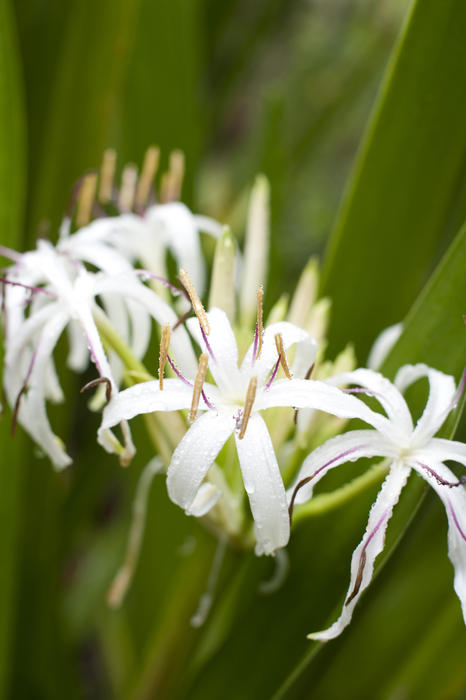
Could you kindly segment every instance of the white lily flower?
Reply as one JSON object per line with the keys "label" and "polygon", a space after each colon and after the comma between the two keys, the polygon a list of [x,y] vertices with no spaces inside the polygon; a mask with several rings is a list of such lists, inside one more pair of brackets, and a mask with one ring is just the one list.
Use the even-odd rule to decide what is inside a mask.
{"label": "white lily flower", "polygon": [[[466,621],[466,491],[463,485],[464,478],[459,481],[443,461],[450,460],[466,464],[466,444],[434,437],[457,402],[453,377],[446,375],[423,364],[403,366],[399,371],[393,384],[377,372],[361,369],[342,374],[329,380],[335,384],[356,384],[363,388],[346,391],[362,391],[377,398],[387,415],[378,425],[368,420],[377,429],[357,430],[332,438],[311,453],[303,463],[297,478],[295,487],[289,490],[290,502],[301,503],[310,498],[315,484],[330,470],[348,461],[355,461],[360,458],[387,457],[390,461],[390,470],[372,507],[364,537],[353,553],[350,584],[341,617],[326,630],[310,635],[313,639],[328,640],[338,636],[349,623],[360,596],[371,580],[376,557],[383,549],[387,525],[411,470],[415,471],[431,485],[444,503],[448,520],[449,555],[455,569],[454,586],[461,603]],[[427,377],[430,389],[428,400],[422,415],[414,426],[408,406],[401,392],[421,377]]]}
{"label": "white lily flower", "polygon": [[[209,332],[208,337],[195,318],[188,321],[189,328],[204,352],[202,358],[207,358],[215,384],[189,382],[183,377],[165,380],[161,390],[159,382],[151,381],[139,384],[120,393],[105,408],[101,427],[102,431],[142,413],[185,409],[193,406],[193,383],[198,390],[200,417],[196,418],[174,452],[168,469],[167,484],[170,498],[189,514],[203,515],[220,498],[204,480],[209,470],[227,439],[234,433],[242,476],[255,524],[256,554],[271,554],[278,548],[285,546],[289,538],[289,520],[286,494],[269,433],[260,412],[267,408],[285,406],[317,408],[341,417],[378,418],[360,400],[322,382],[302,379],[275,379],[281,359],[286,362],[285,350],[293,345],[297,345],[293,367],[299,375],[302,365],[310,366],[315,358],[316,342],[303,330],[287,322],[272,324],[261,335],[258,331],[239,368],[236,339],[226,314],[215,307],[206,316]],[[281,357],[277,356],[276,337],[282,338]]]}
{"label": "white lily flower", "polygon": [[[49,242],[39,241],[37,249],[21,256],[16,264],[8,269],[8,288],[5,294],[6,324],[5,388],[10,405],[15,408],[15,417],[36,442],[48,455],[57,468],[63,468],[71,462],[60,441],[53,433],[47,417],[45,403],[47,398],[57,401],[63,400],[53,361],[53,351],[64,329],[69,326],[70,350],[67,363],[73,368],[83,370],[91,357],[100,377],[106,384],[109,393],[117,393],[117,385],[101,341],[94,317],[99,308],[96,303],[97,295],[109,303],[117,302],[134,323],[133,332],[138,330],[140,315],[132,315],[136,307],[162,324],[175,324],[177,320],[175,312],[153,292],[137,280],[131,273],[118,275],[96,274],[88,272],[83,265],[59,252]],[[185,372],[197,366],[187,331],[180,326],[173,335],[173,343]],[[128,461],[134,452],[129,432],[123,424],[127,449],[122,454],[122,461]],[[120,448],[111,433],[101,434],[101,440],[110,452]],[[26,317],[25,307],[31,293],[34,297]]]}
{"label": "white lily flower", "polygon": [[222,234],[223,228],[218,222],[207,217],[195,215],[182,202],[170,202],[165,204],[156,204],[148,207],[142,215],[131,213],[97,219],[70,235],[67,226],[62,226],[62,234],[59,244],[60,250],[68,252],[73,256],[86,261],[107,272],[119,272],[137,261],[153,274],[166,278],[165,258],[167,250],[171,251],[179,266],[187,270],[194,284],[202,295],[205,283],[205,267],[198,233],[203,232],[217,238]]}

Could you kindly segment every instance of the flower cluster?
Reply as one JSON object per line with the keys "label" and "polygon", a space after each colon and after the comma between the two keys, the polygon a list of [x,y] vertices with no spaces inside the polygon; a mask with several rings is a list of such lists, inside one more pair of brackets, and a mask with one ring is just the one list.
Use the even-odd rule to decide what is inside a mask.
{"label": "flower cluster", "polygon": [[[269,555],[288,544],[294,509],[312,498],[314,485],[333,467],[365,457],[386,459],[386,477],[370,513],[365,535],[353,554],[350,584],[341,616],[330,628],[311,636],[322,640],[337,636],[349,622],[358,599],[371,580],[375,559],[383,548],[387,523],[412,470],[422,477],[435,489],[445,506],[449,525],[449,556],[455,568],[455,586],[466,619],[466,503],[465,478],[458,478],[444,462],[453,461],[466,465],[466,445],[435,436],[457,403],[463,387],[456,388],[454,378],[422,364],[402,366],[393,384],[376,370],[403,329],[391,328],[375,346],[367,369],[357,368],[350,346],[331,363],[324,356],[329,300],[316,300],[318,272],[315,260],[306,266],[290,304],[282,298],[272,307],[265,323],[263,302],[268,252],[268,185],[263,177],[258,178],[251,195],[244,253],[241,257],[230,231],[211,219],[194,215],[179,200],[183,168],[180,153],[173,154],[157,195],[153,186],[159,152],[149,148],[140,176],[132,165],[124,170],[119,190],[113,184],[115,161],[113,152],[106,153],[99,178],[93,174],[85,178],[76,210],[64,219],[57,244],[39,240],[35,250],[21,254],[1,246],[0,254],[12,261],[3,274],[2,300],[5,353],[3,380],[14,426],[19,422],[58,469],[72,462],[62,441],[54,434],[47,417],[46,402],[64,401],[53,352],[65,329],[68,337],[67,367],[80,373],[92,362],[98,376],[83,388],[98,388],[91,406],[104,409],[96,440],[109,452],[117,453],[125,466],[135,454],[128,421],[143,413],[155,442],[160,441],[160,425],[169,438],[159,450],[167,471],[168,496],[189,515],[208,519],[210,526],[242,548],[254,544],[256,553]],[[415,426],[404,394],[409,385],[426,377],[430,394],[424,412]],[[199,236],[201,231],[217,239],[208,295],[206,291],[206,267]],[[143,364],[154,332],[160,344],[158,376],[154,378]],[[358,418],[371,428],[342,432],[348,419]],[[170,280],[166,259],[167,250],[173,255],[180,273]],[[121,430],[123,445],[114,431]]]}

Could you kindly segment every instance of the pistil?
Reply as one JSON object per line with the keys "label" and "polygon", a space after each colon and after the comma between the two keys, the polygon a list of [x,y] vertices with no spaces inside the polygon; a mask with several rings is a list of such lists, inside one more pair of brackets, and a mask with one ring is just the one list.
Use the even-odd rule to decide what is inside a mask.
{"label": "pistil", "polygon": [[163,382],[164,370],[167,359],[170,340],[170,326],[165,324],[162,328],[162,333],[160,345],[159,356],[159,369],[158,367],[159,384],[160,390],[163,390]]}
{"label": "pistil", "polygon": [[242,421],[241,428],[238,438],[243,439],[246,431],[252,409],[254,402],[256,394],[257,386],[257,377],[255,376],[250,379],[247,391],[246,398],[244,406],[243,417]]}

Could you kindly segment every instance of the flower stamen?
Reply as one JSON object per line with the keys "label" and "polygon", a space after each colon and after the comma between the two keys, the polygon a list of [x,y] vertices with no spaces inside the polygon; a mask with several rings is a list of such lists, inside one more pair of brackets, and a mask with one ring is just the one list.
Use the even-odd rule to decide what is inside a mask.
{"label": "flower stamen", "polygon": [[100,181],[98,195],[98,199],[102,204],[106,204],[111,201],[112,197],[114,176],[116,164],[116,153],[115,149],[106,149],[103,155],[100,173]]}
{"label": "flower stamen", "polygon": [[280,359],[280,363],[285,374],[288,379],[292,379],[291,373],[288,364],[285,350],[283,344],[283,339],[281,334],[277,333],[275,336],[275,342],[278,354]]}
{"label": "flower stamen", "polygon": [[94,202],[97,186],[97,173],[90,173],[83,178],[80,190],[79,197],[76,219],[76,224],[79,228],[87,225],[91,219],[92,207]]}
{"label": "flower stamen", "polygon": [[158,168],[160,156],[160,148],[153,146],[148,148],[145,154],[142,170],[137,185],[135,200],[136,209],[142,210],[147,203],[150,194],[150,190],[156,173]]}
{"label": "flower stamen", "polygon": [[203,353],[200,357],[199,364],[194,383],[192,401],[189,416],[189,422],[194,422],[197,414],[200,399],[207,371],[209,356],[207,353]]}
{"label": "flower stamen", "polygon": [[184,269],[180,269],[179,276],[189,296],[194,312],[197,317],[202,330],[204,331],[205,335],[209,335],[210,329],[208,318],[205,309],[187,273]]}
{"label": "flower stamen", "polygon": [[167,360],[168,350],[170,342],[170,326],[165,324],[162,328],[162,333],[160,345],[159,356],[159,369],[158,367],[159,384],[160,390],[163,390],[163,378],[165,365]]}
{"label": "flower stamen", "polygon": [[263,343],[263,298],[264,292],[262,284],[257,291],[257,316],[254,340],[253,355],[253,362],[259,358],[261,351]]}
{"label": "flower stamen", "polygon": [[137,167],[133,164],[127,164],[123,170],[121,178],[121,186],[118,199],[118,209],[122,212],[129,212],[132,210],[134,203],[138,174]]}
{"label": "flower stamen", "polygon": [[243,415],[240,432],[238,438],[243,439],[246,431],[252,409],[255,399],[257,387],[257,377],[255,376],[250,379],[247,391],[244,407]]}

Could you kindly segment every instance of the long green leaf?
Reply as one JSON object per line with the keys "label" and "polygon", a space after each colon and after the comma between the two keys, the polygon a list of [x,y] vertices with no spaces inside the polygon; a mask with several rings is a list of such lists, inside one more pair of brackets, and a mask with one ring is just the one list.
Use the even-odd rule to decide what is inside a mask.
{"label": "long green leaf", "polygon": [[359,356],[362,360],[376,334],[383,328],[403,318],[419,292],[448,226],[453,206],[457,206],[458,195],[464,198],[464,189],[460,188],[466,154],[466,133],[463,116],[466,109],[466,45],[463,31],[466,21],[466,4],[460,0],[422,0],[415,2],[388,69],[330,242],[323,278],[322,291],[333,298],[333,320],[329,347],[333,351],[354,340]]}
{"label": "long green leaf", "polygon": [[[22,207],[24,196],[24,111],[22,89],[18,63],[15,29],[8,0],[1,0],[0,5],[0,213],[1,244],[14,246],[21,243]],[[22,444],[20,439],[12,441],[9,422],[5,416],[0,423],[1,460],[0,465],[0,668],[0,698],[9,697],[8,687],[10,671],[12,632],[16,595],[16,577],[18,542],[18,530],[20,523],[20,515],[22,472]]]}
{"label": "long green leaf", "polygon": [[96,3],[89,0],[74,1],[68,15],[57,60],[58,64],[52,94],[45,119],[41,154],[31,198],[30,230],[34,237],[47,221],[56,226],[66,206],[72,185],[86,170],[99,166],[103,149],[113,143],[116,119],[119,115],[119,102],[133,45],[134,27],[138,14],[139,2],[134,0],[105,0]]}

